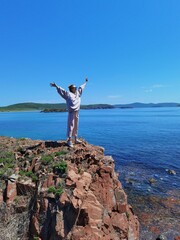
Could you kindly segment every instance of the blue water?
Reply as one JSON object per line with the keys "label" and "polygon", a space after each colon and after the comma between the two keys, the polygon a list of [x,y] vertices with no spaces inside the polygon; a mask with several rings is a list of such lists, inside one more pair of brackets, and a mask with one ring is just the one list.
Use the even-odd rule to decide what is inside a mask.
{"label": "blue water", "polygon": [[[147,193],[160,194],[164,195],[169,194],[170,191],[180,189],[180,183],[179,178],[180,170],[180,108],[145,108],[141,109],[119,109],[97,110],[81,110],[80,115],[79,135],[92,144],[103,146],[107,155],[112,155],[116,164],[116,170],[120,173],[120,178],[125,188],[131,187],[136,191],[143,193]],[[53,140],[59,140],[66,139],[66,129],[67,113],[51,113],[29,112],[8,112],[6,113],[0,113],[0,136],[20,137],[25,137],[34,139]],[[153,177],[157,182],[151,185],[148,180]],[[174,170],[177,175],[169,175],[168,169]]]}

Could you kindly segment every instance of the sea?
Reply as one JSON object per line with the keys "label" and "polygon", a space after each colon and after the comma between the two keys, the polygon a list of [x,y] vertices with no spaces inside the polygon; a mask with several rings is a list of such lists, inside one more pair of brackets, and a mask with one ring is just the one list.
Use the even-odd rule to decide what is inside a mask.
{"label": "sea", "polygon": [[[167,219],[172,222],[173,216],[167,216],[173,212],[175,217],[174,228],[166,223],[167,232],[163,230],[163,223],[157,220],[156,225],[157,229],[151,231],[150,227],[154,222],[149,220],[149,222],[140,216],[142,222],[141,233],[141,239],[153,240],[159,234],[164,234],[168,240],[172,240],[175,235],[180,234],[177,223],[179,219],[177,211],[179,204],[180,176],[180,107],[172,107],[168,108],[164,107],[156,107],[152,108],[133,108],[123,109],[119,108],[111,109],[81,110],[79,120],[79,137],[81,137],[91,144],[104,147],[106,155],[111,155],[115,162],[116,171],[119,173],[119,178],[125,190],[130,197],[129,201],[131,205],[135,205],[136,214],[141,214],[142,206],[144,204],[144,208],[148,215],[155,209],[151,204],[158,204],[157,209],[163,206],[164,212],[166,212]],[[0,112],[0,136],[6,136],[18,138],[26,138],[57,141],[66,139],[67,112],[57,113],[45,113],[37,111],[32,112]],[[173,203],[175,204],[173,209],[167,210],[169,205],[162,202],[162,198],[165,201],[175,199]],[[163,211],[159,214],[163,215]],[[138,205],[141,201],[141,206]],[[160,224],[159,229],[157,225]]]}

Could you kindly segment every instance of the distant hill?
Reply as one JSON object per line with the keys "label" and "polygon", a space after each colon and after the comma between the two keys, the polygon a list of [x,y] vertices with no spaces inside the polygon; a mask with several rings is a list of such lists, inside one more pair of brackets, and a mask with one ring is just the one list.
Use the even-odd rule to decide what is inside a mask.
{"label": "distant hill", "polygon": [[0,111],[31,111],[40,110],[40,111],[46,108],[49,109],[57,109],[55,108],[62,109],[66,109],[66,104],[64,103],[56,104],[52,104],[44,103],[46,104],[40,103],[26,102],[28,103],[20,103],[7,106],[3,107],[0,107]]}
{"label": "distant hill", "polygon": [[[20,103],[7,106],[3,107],[0,107],[0,111],[2,112],[15,111],[35,111],[52,112],[62,112],[66,111],[66,104],[64,103],[57,104],[41,103],[37,103],[29,102],[27,103]],[[105,104],[96,104],[92,105],[92,104],[90,105],[83,105],[82,104],[81,109],[105,109],[114,108],[114,106],[113,105]]]}
{"label": "distant hill", "polygon": [[[66,104],[64,103],[56,103],[52,104],[48,103],[38,103],[28,102],[26,103],[20,103],[7,106],[3,107],[0,107],[0,112],[17,111],[33,111],[52,112],[62,112],[66,111]],[[137,103],[125,104],[118,104],[114,105],[106,104],[99,104],[83,105],[82,104],[81,109],[103,109],[122,108],[141,108],[160,107],[180,107],[180,103],[143,103],[135,102]]]}
{"label": "distant hill", "polygon": [[134,102],[136,103],[126,104],[118,104],[114,105],[114,107],[119,108],[142,108],[157,107],[179,107],[180,105],[179,103],[144,103]]}
{"label": "distant hill", "polygon": [[109,104],[93,104],[89,105],[83,105],[82,104],[81,109],[110,109],[114,108],[114,106]]}

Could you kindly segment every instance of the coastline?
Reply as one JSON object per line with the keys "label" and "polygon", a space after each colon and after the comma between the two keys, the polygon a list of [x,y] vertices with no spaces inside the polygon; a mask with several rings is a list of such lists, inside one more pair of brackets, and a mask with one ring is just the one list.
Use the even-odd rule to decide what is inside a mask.
{"label": "coastline", "polygon": [[[170,207],[169,209],[173,209],[175,206],[173,202],[173,199],[167,198],[167,199],[163,197],[164,200],[162,201],[162,204],[160,204],[161,200],[158,196],[154,196],[151,194],[151,198],[148,199],[148,197],[143,194],[149,193],[146,191],[148,188],[141,192],[143,196],[139,196],[136,194],[136,192],[132,192],[130,193],[132,197],[127,199],[130,201],[134,198],[135,201],[133,204],[130,202],[132,205],[137,205],[137,210],[134,208],[134,211],[139,211],[138,213],[142,214],[144,205],[147,205],[145,209],[148,214],[144,215],[144,218],[142,217],[142,220],[150,216],[153,216],[151,219],[146,219],[145,223],[154,224],[156,226],[156,232],[153,233],[154,239],[156,238],[158,233],[159,233],[158,227],[158,221],[160,221],[161,226],[166,226],[166,230],[161,233],[166,232],[167,229],[171,234],[175,234],[171,232],[171,226],[169,225],[169,228],[166,221],[171,221],[174,223],[176,216],[174,216],[174,219],[172,218],[171,211],[170,216],[166,208],[168,208],[167,204],[164,206],[163,201],[169,202],[169,204],[173,204],[174,206]],[[168,146],[166,146],[166,142],[163,141],[165,143],[164,146],[166,146],[164,149],[162,146],[160,151],[166,154],[165,156],[163,154],[162,157],[158,157],[157,151],[154,152],[156,154],[154,155],[157,158],[158,162],[154,162],[160,165],[159,166],[160,168],[162,167],[162,159],[164,160],[164,163],[173,164],[175,160],[177,160],[176,155],[178,156],[179,148],[178,145],[176,146],[173,140],[176,140],[176,142],[179,142],[179,136],[178,134],[179,125],[179,111],[175,112],[175,110],[169,108],[164,110],[157,109],[158,110],[153,112],[153,114],[149,114],[152,110],[143,110],[146,114],[145,114],[146,117],[148,116],[148,120],[151,120],[153,115],[153,120],[156,120],[157,116],[159,116],[159,111],[161,111],[166,118],[161,118],[160,124],[158,126],[163,130],[163,127],[167,130],[167,128],[172,134],[169,135],[162,135],[168,137],[167,139],[171,139],[171,142],[167,142]],[[128,175],[131,179],[140,177],[140,186],[142,186],[143,183],[146,183],[147,186],[149,183],[147,181],[150,178],[151,173],[148,174],[148,176],[146,175],[146,172],[138,171],[138,174],[135,174],[134,177],[130,176],[131,172],[137,173],[135,172],[135,169],[133,169],[133,166],[138,168],[144,166],[145,169],[148,169],[151,165],[144,165],[146,161],[151,160],[148,158],[152,156],[148,155],[148,153],[151,153],[151,148],[149,152],[147,148],[149,146],[145,143],[146,151],[142,151],[143,159],[141,159],[142,165],[139,165],[139,167],[135,163],[140,160],[140,155],[139,154],[143,146],[141,140],[139,145],[135,142],[131,141],[131,145],[128,145],[127,139],[123,139],[126,134],[120,135],[123,133],[122,124],[119,131],[119,135],[122,137],[118,139],[120,140],[119,142],[119,147],[118,150],[118,161],[117,164],[119,164],[119,167],[123,164],[124,161],[127,160],[134,161],[134,164],[130,166],[127,161],[129,174]],[[18,136],[28,136],[28,132],[24,134],[24,126],[23,123],[26,123],[27,120],[29,121],[29,114],[28,113],[26,118],[22,118],[24,114],[19,114],[18,118],[19,124],[17,122],[14,124],[14,113],[9,115],[9,118],[7,113],[7,117],[5,117],[4,122],[1,126],[3,131],[3,125],[5,129],[6,126],[12,126],[11,130],[8,128],[9,132],[13,133],[12,136],[15,136],[16,132],[13,132],[18,126],[22,126],[22,129],[19,129],[19,134]],[[131,121],[131,128],[128,127],[128,131],[124,131],[125,133],[129,133],[129,137],[133,136],[137,132],[137,128],[133,128],[133,124],[137,125],[136,120],[138,119],[136,118],[133,121]],[[30,120],[30,126],[29,129],[37,134],[34,135],[36,140],[43,130],[44,133],[44,126],[42,126],[42,130],[39,129],[39,125],[37,125],[38,128],[35,127],[36,125],[33,125],[33,130],[32,125]],[[105,147],[106,150],[108,148],[108,155],[112,155],[114,150],[117,150],[112,147],[115,146],[112,138],[112,143],[107,142],[107,144],[104,144],[103,142],[103,147]],[[159,175],[159,180],[157,176],[154,175],[159,174],[157,172],[153,171],[152,177],[155,176],[155,179],[157,180],[157,183],[154,184],[153,183],[151,189],[157,189],[157,184],[161,184],[163,180],[160,179],[162,177],[162,174]],[[101,132],[101,129],[97,128],[96,132],[100,132],[104,139],[109,139],[108,136],[116,136],[117,134],[112,133],[112,126],[111,126],[111,131],[110,135],[102,135],[103,131],[106,129],[108,130],[108,126],[106,127],[104,123],[103,128]],[[161,219],[158,219],[158,216],[153,216],[153,211],[158,212],[158,204],[160,209],[165,209],[164,212],[162,210],[160,214],[162,215],[160,217]],[[133,151],[131,155],[127,155],[128,151],[131,151],[129,147],[134,146],[137,148],[136,155],[133,155]],[[167,177],[172,180],[172,185],[175,178],[177,182],[177,178],[179,177],[179,171],[176,171],[177,173],[174,177],[173,175],[170,175]],[[104,110],[98,112],[100,116],[103,114],[103,116],[109,116],[111,114],[111,110],[107,111],[107,115],[103,114]],[[135,110],[132,112],[137,113],[140,112],[139,119],[144,119],[141,117],[145,115],[142,114],[142,110]],[[89,142],[95,142],[98,144],[101,143],[101,137],[95,141],[92,137],[91,141],[88,140]],[[170,118],[168,118],[168,122],[170,124],[170,127],[168,128],[168,124],[166,128],[166,125],[162,125],[167,120],[167,114]],[[97,122],[103,118],[99,119],[95,110],[95,117],[94,122]],[[115,112],[120,112],[121,120],[122,116],[126,116],[126,109],[122,115],[121,111],[115,110]],[[167,181],[164,181],[163,192],[166,192],[166,188],[168,186],[166,185]],[[152,129],[157,133],[155,136],[160,136],[162,132],[157,131],[157,129]],[[174,191],[174,193],[169,193],[170,196],[178,196],[178,193]],[[46,119],[44,113],[42,117],[40,116],[41,121],[41,126],[44,118]],[[59,130],[53,130],[54,132],[57,132],[56,137],[58,139],[59,136]],[[149,234],[147,228],[143,229],[145,236],[147,233]],[[47,138],[47,136],[51,136],[51,133],[47,132],[47,134],[42,137]],[[86,132],[83,132],[83,136],[87,136],[86,138],[88,139],[88,134]],[[153,217],[155,217],[158,220],[155,223],[153,223]],[[129,113],[130,111],[128,111],[128,116],[127,117],[128,123],[129,123]],[[51,116],[50,115],[47,116],[49,119],[48,122],[50,122]],[[66,118],[62,119],[63,124],[62,125],[63,126],[64,122],[66,121]],[[176,165],[168,165],[168,168],[171,169],[171,167]],[[142,120],[139,121],[139,126],[142,125]],[[36,113],[39,122],[39,113]],[[166,175],[165,167],[162,169]],[[93,114],[90,112],[87,114],[87,116]],[[152,121],[148,121],[148,125],[150,125]],[[91,127],[91,133],[93,133],[92,127],[94,128],[95,126]],[[144,153],[146,152],[146,158],[144,159]],[[135,186],[138,186],[137,182],[134,182]],[[176,129],[176,132],[173,132],[172,129]],[[176,120],[172,116],[177,116]],[[86,111],[83,111],[83,114],[86,114]],[[157,207],[151,207],[153,204]],[[36,117],[32,116],[33,119],[36,119]],[[157,126],[157,121],[154,122]],[[131,181],[129,186],[131,188]],[[153,228],[150,230],[155,231]],[[127,128],[127,122],[125,126]],[[176,205],[180,203],[176,202]],[[60,115],[63,117],[64,114]],[[177,125],[175,124],[177,120]],[[152,138],[151,138],[151,143],[152,143]],[[130,196],[127,191],[128,196]],[[152,212],[147,212],[153,210]],[[170,240],[174,238],[169,238]],[[108,122],[105,120],[105,123]],[[55,124],[53,123],[53,127]],[[174,145],[176,147],[173,148]],[[157,140],[159,139],[156,137]],[[164,207],[160,206],[163,205]],[[179,109],[176,109],[176,111]],[[156,114],[158,112],[158,115]],[[6,114],[4,114],[4,117]],[[110,121],[110,124],[112,121]],[[122,123],[125,121],[122,121]],[[52,126],[50,127],[52,129]],[[161,126],[164,126],[161,128]],[[61,140],[63,137],[61,137]],[[138,146],[141,146],[140,148]],[[116,168],[118,165],[116,165]],[[141,202],[141,205],[139,204]]]}
{"label": "coastline", "polygon": [[129,197],[129,202],[133,207],[134,212],[138,217],[140,224],[140,240],[146,240],[144,239],[152,240],[157,239],[158,236],[164,236],[164,239],[171,240],[176,238],[174,237],[180,236],[179,222],[180,202],[179,198],[180,190],[176,190],[169,192],[169,196],[163,197],[157,195],[151,194],[145,194],[141,192],[135,192],[130,188],[128,189],[124,188],[126,193]]}
{"label": "coastline", "polygon": [[[29,111],[33,111],[56,112],[62,112],[66,111],[66,104],[64,103],[51,103],[53,104],[45,103],[38,103],[29,102],[25,103],[19,103],[6,106],[1,106],[0,108],[0,112],[11,112],[16,111],[14,112]],[[121,104],[95,104],[81,105],[81,109],[84,110],[88,110],[93,109],[91,110],[100,109],[113,109],[115,108],[124,109],[143,108],[152,108],[175,107],[180,107],[180,103],[143,103],[135,102],[137,103]]]}

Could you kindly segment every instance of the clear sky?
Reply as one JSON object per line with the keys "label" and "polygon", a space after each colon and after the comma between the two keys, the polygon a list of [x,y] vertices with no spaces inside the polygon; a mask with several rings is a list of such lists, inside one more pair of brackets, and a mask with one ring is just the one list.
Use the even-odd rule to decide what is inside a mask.
{"label": "clear sky", "polygon": [[142,102],[146,103],[151,102],[180,102],[180,0],[175,0],[0,0],[0,107],[16,103],[25,102],[53,103],[64,102],[58,95],[55,90],[48,85],[52,81],[66,89],[69,84],[81,85],[88,75],[89,81],[82,98],[82,104],[103,103],[108,103],[112,104],[121,103]]}

